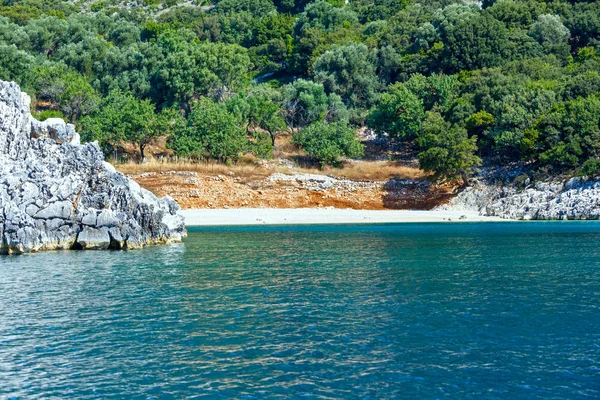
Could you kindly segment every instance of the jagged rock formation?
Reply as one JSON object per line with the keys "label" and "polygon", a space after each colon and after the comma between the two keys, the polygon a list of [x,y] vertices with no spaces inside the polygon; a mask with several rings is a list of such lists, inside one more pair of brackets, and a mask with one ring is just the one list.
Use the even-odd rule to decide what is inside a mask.
{"label": "jagged rock formation", "polygon": [[164,244],[181,240],[186,234],[183,218],[176,214],[180,207],[170,198],[158,198],[118,172],[109,164],[103,161],[103,154],[97,145],[92,143],[81,145],[73,126],[55,118],[42,122],[35,120],[30,113],[30,98],[14,83],[0,81],[0,254],[14,254],[46,250],[65,249],[136,249],[148,244]]}
{"label": "jagged rock formation", "polygon": [[496,216],[503,218],[530,220],[583,219],[600,219],[600,180],[595,180],[579,178],[573,178],[567,181],[552,181],[521,185],[513,183],[493,185],[479,182],[461,192],[447,204],[439,208],[453,210],[469,210],[478,211],[481,215]]}

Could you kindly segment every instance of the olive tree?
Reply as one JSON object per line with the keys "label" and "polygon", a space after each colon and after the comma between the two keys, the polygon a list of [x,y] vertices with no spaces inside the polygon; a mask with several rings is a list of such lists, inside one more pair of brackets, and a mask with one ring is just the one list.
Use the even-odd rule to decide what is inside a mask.
{"label": "olive tree", "polygon": [[326,164],[334,165],[339,163],[341,157],[347,157],[354,158],[361,157],[364,153],[364,147],[356,137],[352,128],[345,122],[328,123],[324,121],[320,121],[309,125],[293,135],[293,143],[303,148],[306,153],[319,161],[322,166]]}
{"label": "olive tree", "polygon": [[225,163],[238,160],[243,152],[247,147],[247,140],[246,133],[239,120],[233,114],[229,112],[224,104],[216,103],[209,99],[203,97],[194,107],[187,120],[186,124],[177,126],[174,133],[167,144],[179,155],[194,157],[209,157]]}
{"label": "olive tree", "polygon": [[422,122],[425,117],[423,103],[421,99],[404,85],[399,83],[391,86],[388,92],[383,94],[378,105],[372,108],[367,119],[367,125],[379,133],[386,133],[393,137],[397,137],[405,139],[413,139],[419,134]]}
{"label": "olive tree", "polygon": [[352,43],[347,45],[335,46],[317,59],[315,63],[315,81],[323,84],[326,92],[338,94],[349,108],[370,107],[375,101],[381,85],[376,73],[375,62],[375,55],[363,44]]}
{"label": "olive tree", "polygon": [[423,131],[417,140],[419,146],[421,150],[418,156],[421,168],[428,172],[434,172],[436,177],[446,177],[450,178],[461,177],[464,183],[467,183],[468,177],[481,162],[480,158],[475,154],[477,150],[475,135],[469,139],[466,129],[458,125],[453,125],[445,121],[439,113],[429,111],[423,125]]}

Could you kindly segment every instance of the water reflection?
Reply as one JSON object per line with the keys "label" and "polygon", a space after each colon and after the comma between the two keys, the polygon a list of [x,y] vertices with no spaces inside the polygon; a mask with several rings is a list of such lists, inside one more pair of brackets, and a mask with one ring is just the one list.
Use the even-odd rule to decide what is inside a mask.
{"label": "water reflection", "polygon": [[512,225],[479,224],[209,229],[192,232],[185,244],[133,252],[64,252],[0,258],[0,397],[126,397],[131,398],[242,397],[397,398],[447,397],[556,398],[598,397],[599,322],[598,317],[600,285],[599,252],[600,224],[564,224]]}

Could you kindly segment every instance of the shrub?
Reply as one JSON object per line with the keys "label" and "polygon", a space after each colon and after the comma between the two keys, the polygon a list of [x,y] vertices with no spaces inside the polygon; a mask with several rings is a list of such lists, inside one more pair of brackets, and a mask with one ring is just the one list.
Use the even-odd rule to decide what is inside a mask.
{"label": "shrub", "polygon": [[63,113],[58,110],[54,110],[48,109],[50,110],[45,110],[38,112],[32,112],[32,116],[36,118],[36,119],[40,121],[44,121],[50,118],[60,118],[66,121],[67,123],[67,120]]}
{"label": "shrub", "polygon": [[243,151],[247,149],[248,145],[245,131],[240,122],[235,116],[227,111],[225,105],[216,103],[203,97],[196,105],[189,116],[185,126],[176,127],[175,133],[168,142],[170,148],[174,150],[177,155],[199,157],[207,156],[226,163],[236,161],[240,158]]}
{"label": "shrub", "polygon": [[424,111],[423,102],[411,91],[402,84],[395,84],[390,87],[389,92],[382,95],[380,104],[372,109],[367,119],[367,125],[380,133],[388,133],[389,135],[405,139],[413,139],[419,134],[424,116]]}
{"label": "shrub", "polygon": [[466,129],[460,126],[454,125],[447,122],[437,113],[433,112],[429,112],[427,118],[423,124],[423,132],[417,141],[422,151],[418,155],[422,170],[435,172],[436,176],[442,176],[450,178],[461,177],[466,184],[468,175],[472,173],[474,168],[481,164],[481,159],[475,154],[477,150],[475,135],[469,139]]}
{"label": "shrub", "polygon": [[347,157],[354,158],[361,157],[364,153],[364,147],[357,139],[352,128],[345,122],[328,123],[323,121],[314,123],[294,134],[293,139],[293,143],[302,147],[307,154],[317,159],[322,165],[328,164],[335,165],[339,163],[341,157]]}
{"label": "shrub", "polygon": [[582,167],[582,171],[584,175],[589,176],[596,176],[600,174],[600,159],[596,158],[591,158],[584,162],[584,163]]}

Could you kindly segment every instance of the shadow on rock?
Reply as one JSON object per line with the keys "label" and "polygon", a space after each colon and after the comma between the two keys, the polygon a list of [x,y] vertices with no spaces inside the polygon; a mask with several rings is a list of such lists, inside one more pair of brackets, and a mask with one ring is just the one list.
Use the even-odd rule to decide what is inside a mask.
{"label": "shadow on rock", "polygon": [[429,210],[445,203],[455,196],[456,185],[452,183],[448,183],[443,185],[433,185],[429,180],[421,180],[399,179],[393,178],[386,182],[383,187],[383,204],[386,209],[400,209]]}

